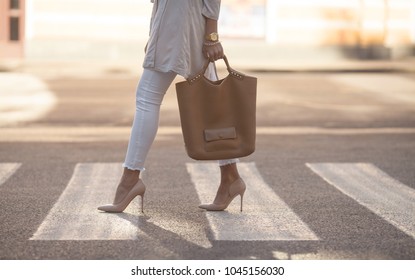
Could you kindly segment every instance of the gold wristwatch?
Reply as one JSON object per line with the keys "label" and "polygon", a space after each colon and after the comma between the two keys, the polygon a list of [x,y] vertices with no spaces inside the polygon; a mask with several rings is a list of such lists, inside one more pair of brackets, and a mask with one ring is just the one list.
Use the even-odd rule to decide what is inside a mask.
{"label": "gold wristwatch", "polygon": [[219,36],[218,33],[214,32],[212,33],[211,33],[205,36],[205,38],[207,41],[216,42],[219,40]]}

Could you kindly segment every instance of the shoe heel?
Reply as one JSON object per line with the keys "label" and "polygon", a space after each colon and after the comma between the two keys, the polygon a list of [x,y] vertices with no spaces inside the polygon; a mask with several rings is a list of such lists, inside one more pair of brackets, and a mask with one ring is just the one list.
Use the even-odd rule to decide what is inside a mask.
{"label": "shoe heel", "polygon": [[144,213],[144,194],[142,194],[141,197],[141,212]]}
{"label": "shoe heel", "polygon": [[241,202],[240,203],[240,212],[244,211],[243,210],[243,199],[244,193],[243,191],[240,195]]}

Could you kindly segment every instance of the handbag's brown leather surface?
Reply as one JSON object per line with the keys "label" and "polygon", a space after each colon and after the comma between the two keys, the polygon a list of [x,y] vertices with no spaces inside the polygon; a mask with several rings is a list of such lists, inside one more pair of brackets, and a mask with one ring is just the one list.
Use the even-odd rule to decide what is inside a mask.
{"label": "handbag's brown leather surface", "polygon": [[238,72],[231,68],[226,57],[224,57],[228,72],[227,78],[216,81],[212,81],[206,78],[204,74],[208,66],[209,60],[199,74],[182,82],[176,83],[176,89],[183,136],[186,150],[189,157],[199,160],[213,160],[237,158],[246,156],[254,152],[256,136],[256,97],[257,79]]}

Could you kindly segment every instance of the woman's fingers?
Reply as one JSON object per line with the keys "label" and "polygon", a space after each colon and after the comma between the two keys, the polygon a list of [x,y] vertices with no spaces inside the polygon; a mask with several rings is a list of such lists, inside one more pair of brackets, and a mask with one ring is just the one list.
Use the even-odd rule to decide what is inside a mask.
{"label": "woman's fingers", "polygon": [[215,61],[219,59],[223,58],[224,54],[223,48],[221,44],[219,43],[218,43],[214,45],[204,46],[204,51],[205,57],[211,60],[211,61]]}

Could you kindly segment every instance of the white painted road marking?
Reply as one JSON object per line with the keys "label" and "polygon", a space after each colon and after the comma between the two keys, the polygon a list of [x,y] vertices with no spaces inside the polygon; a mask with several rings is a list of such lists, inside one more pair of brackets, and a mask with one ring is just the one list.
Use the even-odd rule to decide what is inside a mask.
{"label": "white painted road marking", "polygon": [[0,163],[0,186],[4,183],[20,168],[21,164],[19,163]]}
{"label": "white painted road marking", "polygon": [[[74,173],[68,185],[41,225],[31,239],[36,240],[132,240],[141,238],[146,235],[140,228],[140,217],[142,217],[140,202],[141,198],[134,199],[123,213],[103,213],[97,210],[97,206],[111,202],[122,171],[122,163],[82,163],[76,165]],[[170,213],[156,213],[151,215],[151,219],[145,221],[180,236],[184,239],[198,246],[208,248],[212,246],[204,232],[204,228],[196,229],[182,223],[178,223],[176,219],[169,217]],[[203,236],[197,234],[203,231]]]}
{"label": "white painted road marking", "polygon": [[[114,195],[115,189],[122,172],[121,163],[83,163],[77,164],[70,182],[32,238],[32,240],[125,240],[138,239],[146,234],[140,230],[139,216],[141,216],[139,199],[134,200],[124,213],[115,214],[101,213],[95,208],[99,205],[110,202]],[[303,221],[275,193],[262,178],[254,163],[239,163],[239,170],[247,185],[247,189],[244,199],[244,212],[239,212],[239,196],[224,212],[205,212],[215,240],[251,241],[260,240],[319,240]],[[415,191],[407,186],[395,180],[371,164],[363,163],[356,164],[314,163],[307,166],[338,189],[402,231],[415,238]],[[217,163],[188,163],[187,168],[199,197],[202,202],[209,202],[213,200],[220,179]],[[20,163],[2,163],[0,167],[0,186],[20,167]],[[206,248],[211,246],[205,236],[185,238],[191,242]],[[183,232],[174,228],[181,226],[172,224],[166,227],[158,225],[168,230],[183,236]],[[185,235],[200,235],[200,232],[186,231]]]}
{"label": "white painted road marking", "polygon": [[102,213],[97,210],[97,206],[111,202],[122,171],[121,163],[82,163],[76,165],[74,173],[68,185],[55,204],[45,219],[31,239],[34,240],[122,240],[137,239],[141,233],[138,228],[138,217],[141,213],[138,200],[134,200],[124,213],[114,214]]}
{"label": "white painted road marking", "polygon": [[[235,198],[226,211],[216,212],[206,212],[207,217],[212,231],[216,240],[231,240],[235,241],[256,240],[320,240],[308,227],[290,208],[286,203],[281,200],[262,178],[256,167],[255,163],[240,163],[237,167],[247,186],[246,192],[244,196],[244,209],[242,213],[239,210],[239,197]],[[199,199],[204,203],[213,201],[219,182],[219,169],[216,163],[188,163],[187,168],[198,194]]]}
{"label": "white painted road marking", "polygon": [[392,178],[382,171],[373,165],[368,163],[308,163],[307,166],[326,181],[353,199],[390,223],[407,234],[415,238],[415,190]]}

